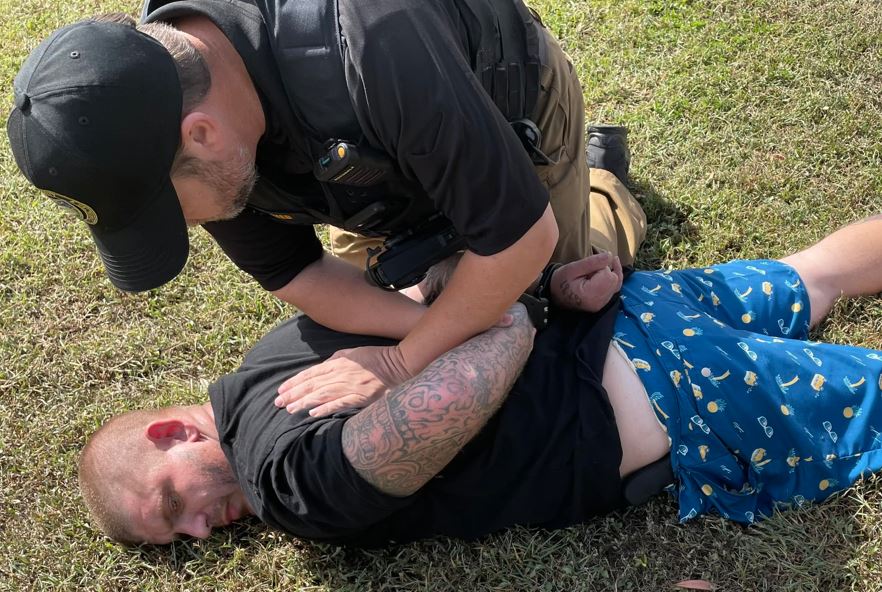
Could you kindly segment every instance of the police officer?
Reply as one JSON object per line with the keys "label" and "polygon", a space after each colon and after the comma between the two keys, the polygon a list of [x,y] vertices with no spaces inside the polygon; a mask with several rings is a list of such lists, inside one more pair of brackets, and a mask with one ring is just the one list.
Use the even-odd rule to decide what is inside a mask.
{"label": "police officer", "polygon": [[[423,369],[433,358],[493,324],[550,260],[573,261],[595,249],[618,254],[629,264],[644,235],[644,214],[617,177],[597,170],[592,191],[586,162],[582,94],[571,63],[537,17],[518,0],[383,0],[376,2],[328,0],[277,3],[266,0],[148,0],[139,27],[121,15],[83,21],[58,30],[32,52],[15,81],[15,106],[7,126],[17,165],[34,184],[87,222],[112,283],[126,291],[153,289],[178,275],[188,255],[186,225],[203,224],[233,261],[268,290],[325,325],[342,331],[399,338],[399,346],[351,350],[284,385],[282,391],[313,406],[338,400],[340,406],[358,404]],[[467,250],[443,294],[428,308],[396,292],[382,290],[366,282],[361,269],[325,254],[310,225],[326,222],[373,237],[418,230],[428,220],[448,221]],[[586,296],[618,286],[615,257],[601,253],[572,281]],[[363,239],[335,232],[334,251],[350,260],[364,262]],[[330,371],[339,378],[333,386],[319,378]]]}

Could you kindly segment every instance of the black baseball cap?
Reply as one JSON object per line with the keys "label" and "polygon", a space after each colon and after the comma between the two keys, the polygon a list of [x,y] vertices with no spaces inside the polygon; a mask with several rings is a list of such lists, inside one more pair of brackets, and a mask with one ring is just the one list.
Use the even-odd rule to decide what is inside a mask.
{"label": "black baseball cap", "polygon": [[182,93],[173,58],[159,42],[126,24],[84,20],[55,31],[28,56],[14,81],[14,107],[6,125],[14,157],[24,175],[54,201],[72,211],[87,223],[112,283],[122,290],[134,292],[152,289],[174,278],[181,271],[188,256],[188,240],[185,220],[169,174],[180,140]]}

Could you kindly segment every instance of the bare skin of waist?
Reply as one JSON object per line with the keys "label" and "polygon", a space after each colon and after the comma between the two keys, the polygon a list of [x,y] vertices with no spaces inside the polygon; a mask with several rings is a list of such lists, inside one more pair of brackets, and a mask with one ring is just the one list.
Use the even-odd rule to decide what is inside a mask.
{"label": "bare skin of waist", "polygon": [[622,449],[622,459],[619,470],[621,476],[623,477],[659,459],[670,450],[669,440],[651,407],[646,390],[633,368],[618,347],[611,343],[609,347],[603,373],[602,385],[607,392],[615,417]]}

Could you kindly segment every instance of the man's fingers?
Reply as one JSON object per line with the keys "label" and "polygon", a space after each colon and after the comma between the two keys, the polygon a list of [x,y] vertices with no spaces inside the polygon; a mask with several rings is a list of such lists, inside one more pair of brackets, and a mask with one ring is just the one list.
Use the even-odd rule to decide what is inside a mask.
{"label": "man's fingers", "polygon": [[611,296],[618,288],[618,277],[614,271],[610,269],[598,271],[597,274],[600,278],[601,282],[605,289],[605,296]]}
{"label": "man's fingers", "polygon": [[612,271],[614,272],[618,279],[620,287],[623,280],[623,270],[620,258],[616,255],[613,259]]}
{"label": "man's fingers", "polygon": [[605,251],[565,265],[555,273],[551,291],[554,303],[566,308],[595,312],[601,309],[622,286],[623,274],[620,258]]}
{"label": "man's fingers", "polygon": [[561,270],[561,276],[560,281],[572,280],[581,276],[590,275],[605,268],[610,266],[612,262],[612,258],[609,253],[605,252],[595,254],[574,262],[565,265]]}
{"label": "man's fingers", "polygon": [[585,280],[581,287],[582,299],[585,304],[585,309],[593,312],[601,309],[609,300],[614,293],[618,290],[619,282],[618,276],[611,269],[605,269],[596,272],[590,277]]}

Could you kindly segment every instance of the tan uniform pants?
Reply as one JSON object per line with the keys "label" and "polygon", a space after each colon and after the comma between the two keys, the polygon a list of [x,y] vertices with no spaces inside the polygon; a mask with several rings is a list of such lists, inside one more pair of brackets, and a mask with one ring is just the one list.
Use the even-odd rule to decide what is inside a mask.
{"label": "tan uniform pants", "polygon": [[[584,101],[580,84],[569,59],[549,32],[544,30],[547,41],[547,65],[542,66],[540,91],[533,119],[542,133],[542,150],[553,164],[536,166],[537,174],[550,193],[550,203],[559,227],[559,241],[552,257],[552,261],[567,262],[582,258],[594,251],[608,251],[619,255],[623,264],[630,265],[645,236],[646,218],[641,207],[624,184],[608,171],[588,168],[586,154]],[[382,239],[368,238],[335,228],[330,228],[330,240],[333,254],[361,268],[365,269],[367,248],[382,245]]]}

